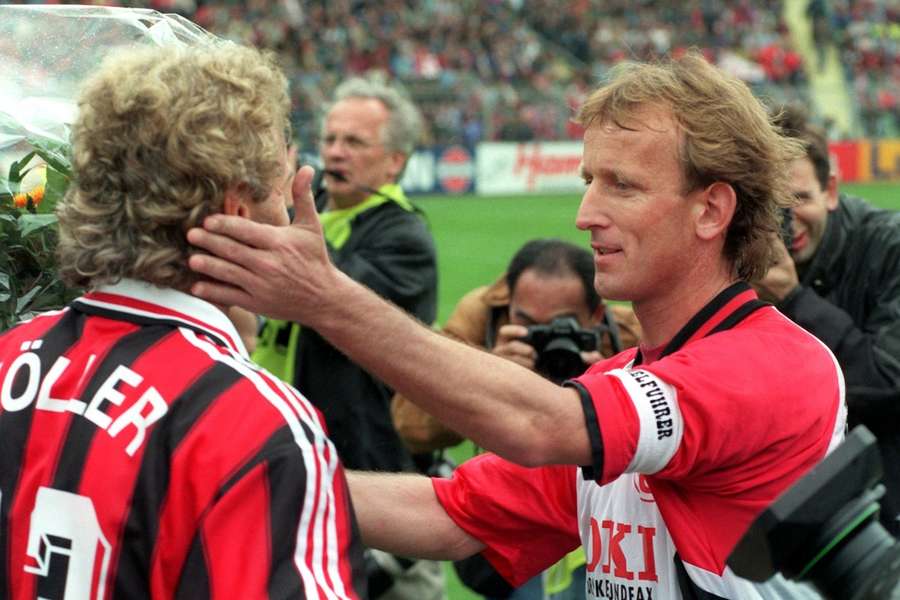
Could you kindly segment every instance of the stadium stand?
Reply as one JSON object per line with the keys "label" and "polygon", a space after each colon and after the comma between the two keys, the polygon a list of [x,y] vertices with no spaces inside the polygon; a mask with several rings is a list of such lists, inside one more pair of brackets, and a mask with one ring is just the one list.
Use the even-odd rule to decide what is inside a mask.
{"label": "stadium stand", "polygon": [[179,13],[220,36],[278,51],[290,76],[298,138],[310,147],[316,138],[314,115],[337,81],[347,74],[365,73],[402,81],[422,107],[431,128],[427,142],[472,144],[484,140],[574,139],[582,132],[568,120],[586,92],[616,63],[629,58],[648,59],[697,47],[712,61],[746,79],[756,93],[778,103],[795,99],[813,105],[836,137],[896,137],[900,131],[897,98],[900,81],[898,5],[890,0],[577,0],[562,3],[551,0],[386,0],[376,3],[357,0],[149,0],[94,3],[144,7]]}

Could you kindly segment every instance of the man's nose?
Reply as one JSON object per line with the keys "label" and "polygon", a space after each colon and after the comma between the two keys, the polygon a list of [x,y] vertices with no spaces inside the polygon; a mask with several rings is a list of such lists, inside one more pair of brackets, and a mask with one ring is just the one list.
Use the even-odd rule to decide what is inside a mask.
{"label": "man's nose", "polygon": [[604,227],[610,224],[609,218],[604,211],[604,201],[599,191],[590,186],[584,194],[576,216],[576,227],[581,230],[587,230],[593,227]]}

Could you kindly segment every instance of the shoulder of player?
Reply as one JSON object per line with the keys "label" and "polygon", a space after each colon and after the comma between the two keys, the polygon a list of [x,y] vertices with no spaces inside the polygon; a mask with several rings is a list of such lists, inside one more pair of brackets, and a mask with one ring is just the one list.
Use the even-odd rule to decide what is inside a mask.
{"label": "shoulder of player", "polygon": [[739,396],[778,389],[782,392],[796,394],[796,389],[805,389],[812,393],[823,393],[837,389],[839,370],[834,356],[821,341],[772,307],[766,307],[754,312],[734,327],[691,342],[680,350],[648,366],[648,370],[678,387],[710,386],[718,383],[732,395]]}
{"label": "shoulder of player", "polygon": [[270,413],[274,410],[278,418],[271,425],[276,428],[285,424],[293,426],[320,429],[322,425],[321,417],[313,406],[295,389],[235,350],[215,343],[182,329],[183,336],[188,344],[204,354],[211,368],[215,366],[222,370],[217,378],[232,380],[227,389],[222,391],[222,396],[233,395],[245,414],[255,411],[261,413]]}

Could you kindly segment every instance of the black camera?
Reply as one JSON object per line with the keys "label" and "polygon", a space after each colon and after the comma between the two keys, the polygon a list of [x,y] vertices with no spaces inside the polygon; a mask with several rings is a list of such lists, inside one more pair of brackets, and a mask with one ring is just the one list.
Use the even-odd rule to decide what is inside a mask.
{"label": "black camera", "polygon": [[574,317],[558,317],[547,325],[533,325],[528,327],[528,333],[521,339],[535,348],[537,355],[535,370],[547,378],[558,383],[582,374],[588,366],[582,359],[580,353],[587,351],[594,351],[598,349],[599,335],[596,330],[582,328]]}
{"label": "black camera", "polygon": [[900,543],[887,532],[878,520],[879,507],[878,500],[884,493],[884,486],[879,484],[882,466],[874,435],[863,426],[857,426],[836,450],[783,494],[759,516],[731,553],[727,563],[737,575],[755,581],[764,581],[779,572],[789,579],[810,581],[826,598],[845,600],[882,600],[889,597],[900,578]]}

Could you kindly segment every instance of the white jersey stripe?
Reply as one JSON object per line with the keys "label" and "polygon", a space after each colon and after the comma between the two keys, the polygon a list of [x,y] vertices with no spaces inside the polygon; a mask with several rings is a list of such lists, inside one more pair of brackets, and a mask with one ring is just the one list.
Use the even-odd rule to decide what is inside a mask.
{"label": "white jersey stripe", "polygon": [[[335,524],[337,520],[325,518],[327,514],[337,514],[337,508],[333,485],[324,485],[319,487],[318,500],[319,506],[327,506],[327,511],[322,510],[318,511],[315,533],[321,532],[321,539],[325,540],[324,558],[322,554],[323,549],[321,545],[314,546],[313,567],[317,575],[323,576],[323,565],[339,598],[348,598],[347,593],[340,575],[339,548]],[[305,413],[306,419],[318,423],[317,417],[308,401],[296,390],[282,381],[268,374],[296,409]],[[337,451],[332,446],[329,451],[328,464],[320,466],[333,477],[338,467]],[[320,435],[321,429],[316,428],[317,444],[321,436],[322,448],[315,456],[321,464],[325,459],[324,447],[325,443],[324,432]]]}
{"label": "white jersey stripe", "polygon": [[[308,599],[318,599],[322,590],[328,600],[339,600],[333,591],[319,586],[324,579],[317,579],[306,562],[306,544],[313,544],[313,556],[319,555],[319,566],[316,573],[321,574],[321,542],[326,536],[317,535],[316,524],[321,528],[321,523],[329,508],[327,504],[321,501],[323,494],[322,488],[329,487],[326,482],[333,481],[334,470],[323,471],[322,464],[314,464],[313,460],[319,463],[323,461],[322,455],[328,442],[317,421],[301,417],[293,403],[293,395],[288,395],[290,399],[279,395],[270,384],[278,380],[253,367],[242,359],[221,352],[218,346],[203,340],[191,329],[181,328],[180,332],[187,341],[205,353],[214,360],[227,364],[249,380],[263,396],[283,417],[300,449],[307,477],[307,488],[315,492],[305,494],[300,521],[297,532],[297,543],[294,561],[304,585],[304,591]],[[314,436],[314,441],[308,440],[303,424]],[[328,548],[328,554],[336,554],[337,548]],[[332,446],[329,450],[332,455],[336,452]],[[340,600],[348,598],[345,592]]]}

